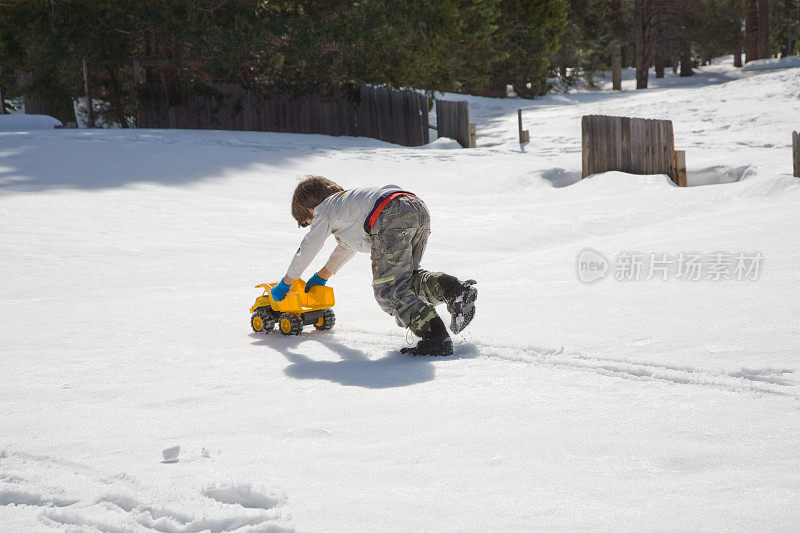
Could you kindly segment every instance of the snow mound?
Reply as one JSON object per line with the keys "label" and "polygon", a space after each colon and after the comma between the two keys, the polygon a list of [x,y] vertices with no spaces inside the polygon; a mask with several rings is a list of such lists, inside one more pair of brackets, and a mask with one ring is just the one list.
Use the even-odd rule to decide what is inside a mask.
{"label": "snow mound", "polygon": [[610,172],[601,173],[588,176],[584,179],[577,182],[572,187],[582,188],[593,193],[612,194],[616,195],[628,193],[637,194],[646,189],[658,189],[673,188],[677,187],[668,176],[664,174],[646,175],[638,175],[617,171],[608,171]]}
{"label": "snow mound", "polygon": [[779,58],[773,58],[757,60],[749,62],[742,67],[743,72],[744,71],[777,70],[777,69],[794,68],[800,67],[800,56],[789,56],[791,57]]}
{"label": "snow mound", "polygon": [[461,145],[456,140],[442,137],[435,140],[425,145],[423,145],[419,148],[428,149],[462,149]]}
{"label": "snow mound", "polygon": [[47,115],[38,115],[22,114],[18,114],[0,115],[0,131],[26,131],[48,129],[53,129],[64,125],[59,120]]}

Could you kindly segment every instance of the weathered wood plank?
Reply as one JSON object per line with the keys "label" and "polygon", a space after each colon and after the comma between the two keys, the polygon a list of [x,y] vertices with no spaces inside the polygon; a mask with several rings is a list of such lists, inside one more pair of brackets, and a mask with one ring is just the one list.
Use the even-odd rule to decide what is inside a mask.
{"label": "weathered wood plank", "polygon": [[437,125],[439,137],[446,137],[456,139],[464,148],[474,147],[475,141],[470,134],[469,110],[467,101],[445,101],[437,100],[436,106],[437,112]]}
{"label": "weathered wood plank", "polygon": [[615,170],[637,174],[666,174],[677,183],[673,130],[671,121],[595,115],[589,115],[582,118],[582,176]]}
{"label": "weathered wood plank", "polygon": [[685,151],[675,151],[675,164],[674,162],[675,169],[675,173],[676,177],[674,181],[678,186],[683,187],[687,187],[687,175]]}

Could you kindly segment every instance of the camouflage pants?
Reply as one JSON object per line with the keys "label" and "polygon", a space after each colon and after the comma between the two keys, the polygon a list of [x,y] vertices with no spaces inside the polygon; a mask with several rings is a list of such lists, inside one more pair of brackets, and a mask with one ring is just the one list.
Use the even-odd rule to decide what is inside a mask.
{"label": "camouflage pants", "polygon": [[391,201],[380,214],[371,230],[371,256],[373,275],[373,287],[376,300],[383,310],[394,317],[399,327],[408,327],[418,336],[422,336],[428,329],[430,321],[437,316],[434,306],[444,302],[440,281],[441,272],[429,272],[419,268],[430,232],[430,215],[424,203],[416,197],[402,196]]}

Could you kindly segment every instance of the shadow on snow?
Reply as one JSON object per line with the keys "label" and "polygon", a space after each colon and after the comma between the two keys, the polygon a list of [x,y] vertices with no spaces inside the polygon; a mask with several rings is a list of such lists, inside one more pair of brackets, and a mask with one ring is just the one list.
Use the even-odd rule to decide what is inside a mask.
{"label": "shadow on snow", "polygon": [[255,165],[275,166],[313,154],[323,154],[331,150],[371,148],[393,146],[373,139],[239,131],[116,129],[83,130],[35,130],[27,132],[0,132],[0,193],[26,193],[60,188],[90,190],[114,188],[136,183],[152,183],[166,185],[180,185],[224,176],[232,170],[249,168]]}
{"label": "shadow on snow", "polygon": [[[338,342],[328,332],[309,332],[297,337],[288,337],[278,334],[264,336],[252,333],[251,337],[259,339],[252,344],[268,346],[284,355],[289,363],[284,372],[287,376],[297,379],[319,379],[350,386],[377,389],[403,387],[431,381],[435,378],[434,362],[475,357],[478,350],[470,344],[457,346],[453,356],[443,358],[417,357],[401,354],[396,350],[385,351],[383,357],[376,359],[369,357],[376,355]],[[319,361],[305,354],[302,345],[308,341],[321,345],[340,357],[340,361]]]}

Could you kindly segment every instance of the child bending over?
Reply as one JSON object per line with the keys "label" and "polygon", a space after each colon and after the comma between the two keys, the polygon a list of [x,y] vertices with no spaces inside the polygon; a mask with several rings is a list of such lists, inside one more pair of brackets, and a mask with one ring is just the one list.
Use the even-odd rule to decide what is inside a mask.
{"label": "child bending over", "polygon": [[419,268],[430,232],[430,216],[426,206],[418,197],[393,185],[345,190],[331,180],[321,177],[308,177],[296,186],[290,211],[300,227],[309,227],[309,232],[303,239],[282,281],[271,289],[271,296],[276,302],[284,299],[292,282],[300,276],[321,249],[327,237],[333,233],[338,243],[324,267],[308,280],[305,291],[316,285],[323,285],[357,252],[371,253],[374,296],[382,309],[394,317],[398,325],[409,329],[421,339],[415,347],[402,349],[403,354],[444,356],[453,354],[452,342],[443,322],[434,307],[444,302],[451,316],[450,329],[454,334],[462,331],[474,317],[477,292],[474,280],[461,281],[443,272],[430,272]]}

